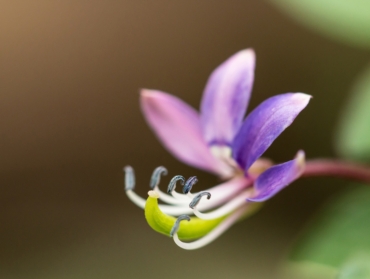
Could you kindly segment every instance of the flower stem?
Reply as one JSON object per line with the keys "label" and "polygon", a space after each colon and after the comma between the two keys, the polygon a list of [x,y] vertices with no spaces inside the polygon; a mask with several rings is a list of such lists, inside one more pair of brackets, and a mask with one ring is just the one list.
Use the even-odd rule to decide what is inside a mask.
{"label": "flower stem", "polygon": [[324,176],[355,180],[361,182],[370,183],[370,166],[363,165],[355,163],[350,162],[346,162],[338,160],[320,159],[306,161],[306,166],[304,171],[301,177],[313,177]]}

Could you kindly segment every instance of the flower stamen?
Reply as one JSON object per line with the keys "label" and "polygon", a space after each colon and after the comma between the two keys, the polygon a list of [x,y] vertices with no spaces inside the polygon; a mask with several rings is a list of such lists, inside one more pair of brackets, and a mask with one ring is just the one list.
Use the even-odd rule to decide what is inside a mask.
{"label": "flower stamen", "polygon": [[[133,168],[131,166],[127,166],[124,168],[125,176],[125,190],[126,194],[128,197],[134,204],[143,209],[145,208],[146,200],[138,195],[134,192],[135,186],[135,177]],[[187,207],[187,203],[183,203],[183,207],[179,206],[161,205],[159,206],[161,210],[167,214],[175,216],[183,214],[183,212],[190,214],[191,214],[191,210]],[[160,197],[158,190],[157,191],[156,191]]]}
{"label": "flower stamen", "polygon": [[152,175],[151,177],[150,184],[150,188],[154,190],[154,188],[158,186],[160,182],[160,179],[162,175],[167,175],[168,173],[167,169],[161,165],[154,170]]}
{"label": "flower stamen", "polygon": [[185,194],[189,194],[194,184],[195,184],[199,181],[198,180],[196,176],[191,176],[193,177],[189,177],[185,183],[184,187],[183,188],[183,193]]}
{"label": "flower stamen", "polygon": [[211,197],[211,194],[208,192],[202,192],[198,194],[193,198],[193,199],[189,205],[190,208],[194,209],[197,205],[201,199],[203,197],[201,196],[207,195],[207,197],[208,201]]}
{"label": "flower stamen", "polygon": [[167,189],[167,193],[178,199],[186,199],[187,202],[189,198],[187,195],[180,194],[176,192],[175,191],[177,181],[180,181],[180,183],[183,187],[185,183],[185,179],[184,177],[180,175],[177,175],[173,177],[170,182]]}
{"label": "flower stamen", "polygon": [[[172,196],[159,190],[159,185],[160,175],[164,173],[166,169],[163,167],[158,167],[153,173],[150,186],[154,186],[154,190],[158,195],[159,199],[168,204],[160,204],[159,207],[164,213],[173,216],[177,216],[185,214],[194,214],[194,210],[189,207],[189,204],[192,200],[195,194],[191,194],[190,191],[192,187],[197,181],[197,177],[192,177],[187,180],[188,183],[187,188],[189,190],[188,194],[182,194],[174,192],[176,181],[184,181],[185,179],[181,176],[175,176],[171,181],[166,192],[171,191]],[[211,193],[212,198],[209,202],[200,204],[195,207],[202,211],[212,210],[226,202],[246,188],[250,186],[252,181],[242,177],[237,177],[205,191]],[[126,194],[131,201],[139,207],[145,209],[146,200],[141,197],[134,192],[135,186],[135,177],[133,168],[129,166],[124,167],[125,177],[125,190]]]}
{"label": "flower stamen", "polygon": [[125,186],[125,190],[126,194],[131,201],[135,204],[141,208],[144,208],[145,206],[145,199],[144,199],[139,196],[133,191],[135,188],[135,176],[133,168],[130,166],[126,166],[125,168],[124,166],[125,177],[124,182]]}
{"label": "flower stamen", "polygon": [[134,189],[135,185],[135,177],[133,168],[130,166],[126,166],[125,168],[124,166],[125,178],[125,191],[132,190]]}
{"label": "flower stamen", "polygon": [[170,232],[170,236],[173,237],[175,233],[176,235],[178,230],[179,230],[179,226],[181,221],[184,220],[190,221],[192,219],[187,215],[180,215],[177,219],[175,223]]}
{"label": "flower stamen", "polygon": [[[171,196],[167,194],[159,189],[159,186],[161,175],[167,175],[168,172],[166,168],[162,166],[158,166],[153,172],[150,182],[150,187],[158,193],[161,200],[166,203],[176,205],[182,204],[183,205],[187,204],[189,200],[189,197],[186,197],[186,200],[179,198],[175,196]],[[181,178],[177,178],[174,183],[179,179],[183,181],[185,181],[185,180],[181,175]],[[170,185],[173,181],[171,179]],[[175,185],[172,187],[175,188]]]}

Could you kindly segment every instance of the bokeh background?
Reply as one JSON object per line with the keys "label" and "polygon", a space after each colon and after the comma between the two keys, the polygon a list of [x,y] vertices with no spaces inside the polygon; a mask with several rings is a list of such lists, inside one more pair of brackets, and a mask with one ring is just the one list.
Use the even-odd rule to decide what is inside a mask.
{"label": "bokeh background", "polygon": [[[161,145],[146,124],[139,107],[139,88],[154,88],[175,94],[197,108],[206,81],[212,69],[239,50],[253,46],[257,54],[256,76],[250,110],[266,98],[279,93],[301,91],[315,96],[308,107],[265,154],[278,162],[290,160],[298,149],[305,149],[308,158],[336,156],[333,147],[336,126],[354,80],[367,65],[370,58],[369,52],[332,41],[299,25],[266,1],[255,0],[251,1],[167,1],[163,0],[151,1],[1,1],[0,21],[0,278],[181,278],[275,278],[281,259],[307,222],[332,194],[346,187],[346,182],[332,179],[307,179],[296,182],[267,203],[260,213],[236,225],[211,245],[196,251],[183,251],[169,239],[152,231],[144,220],[143,211],[131,204],[124,194],[122,167],[130,163],[136,170],[138,192],[145,197],[152,169],[160,165],[166,166],[171,174],[197,175],[200,181],[196,186],[206,188],[218,182],[213,176],[178,162]],[[170,176],[163,180],[164,186]]]}

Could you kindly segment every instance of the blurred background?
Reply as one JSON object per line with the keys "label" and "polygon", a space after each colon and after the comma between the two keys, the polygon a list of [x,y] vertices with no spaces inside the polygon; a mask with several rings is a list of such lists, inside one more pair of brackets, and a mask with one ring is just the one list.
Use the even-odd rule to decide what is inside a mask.
{"label": "blurred background", "polygon": [[336,126],[354,79],[367,65],[370,58],[369,52],[332,41],[299,25],[266,1],[194,1],[15,1],[1,2],[0,20],[0,278],[181,278],[274,278],[282,256],[320,205],[334,193],[346,187],[346,182],[332,179],[307,179],[296,182],[267,203],[260,213],[236,225],[211,245],[196,251],[183,251],[169,239],[152,231],[146,223],[142,210],[133,205],[124,195],[122,167],[130,163],[136,170],[138,192],[146,197],[151,173],[156,166],[165,165],[171,174],[162,181],[164,186],[174,174],[198,175],[200,187],[208,188],[218,182],[215,177],[180,163],[164,149],[146,124],[139,107],[139,88],[159,89],[174,94],[197,108],[208,76],[214,68],[237,51],[251,46],[257,53],[256,77],[249,111],[271,95],[288,92],[304,92],[314,96],[308,107],[271,147],[266,155],[277,162],[290,160],[298,149],[305,149],[308,158],[336,156],[332,146]]}

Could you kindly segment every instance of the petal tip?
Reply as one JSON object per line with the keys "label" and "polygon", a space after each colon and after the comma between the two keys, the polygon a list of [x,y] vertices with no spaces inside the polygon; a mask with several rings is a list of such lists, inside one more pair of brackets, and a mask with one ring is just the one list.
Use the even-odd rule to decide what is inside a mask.
{"label": "petal tip", "polygon": [[308,104],[308,103],[312,97],[312,96],[305,93],[297,92],[299,93],[294,93],[293,98],[297,103],[304,103]]}
{"label": "petal tip", "polygon": [[235,58],[242,60],[249,61],[253,61],[253,65],[256,59],[256,55],[254,49],[252,48],[248,48],[240,51],[235,54]]}
{"label": "petal tip", "polygon": [[239,52],[241,53],[245,53],[243,54],[250,56],[254,56],[254,58],[256,54],[255,53],[254,49],[252,48],[246,48],[248,49],[244,49]]}
{"label": "petal tip", "polygon": [[268,200],[294,181],[299,178],[304,170],[305,166],[305,153],[303,150],[299,150],[295,156],[294,160],[278,165],[276,165],[267,170],[258,177],[255,183],[255,195],[251,197],[247,198],[247,201],[256,202],[260,202]]}
{"label": "petal tip", "polygon": [[169,94],[158,90],[144,88],[140,90],[140,98],[142,102],[147,103],[164,102],[168,100],[168,97],[175,97]]}
{"label": "petal tip", "polygon": [[155,90],[148,89],[144,88],[143,88],[139,90],[141,97],[149,97],[153,96],[154,93],[155,95]]}

